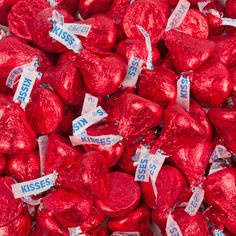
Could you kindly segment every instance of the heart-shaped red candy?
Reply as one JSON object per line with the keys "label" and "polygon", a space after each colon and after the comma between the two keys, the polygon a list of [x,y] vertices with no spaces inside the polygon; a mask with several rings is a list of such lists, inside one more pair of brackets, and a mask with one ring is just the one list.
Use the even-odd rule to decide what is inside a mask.
{"label": "heart-shaped red candy", "polygon": [[[33,19],[29,25],[29,31],[33,42],[40,48],[47,52],[54,53],[59,53],[63,52],[67,50],[67,48],[59,42],[52,38],[49,34],[53,27],[53,22],[49,19],[50,17],[51,19],[54,8],[46,8],[38,13]],[[65,23],[68,23],[73,21],[73,17],[65,10],[61,9],[56,9],[59,13],[63,15]]]}
{"label": "heart-shaped red candy", "polygon": [[[85,145],[83,146],[86,151],[92,151],[92,150],[101,152],[105,157],[106,161],[106,163],[109,168],[115,165],[119,160],[123,152],[124,148],[123,144],[120,142],[118,142],[118,143],[110,147],[105,147],[101,145]],[[109,135],[118,135],[118,131],[117,126],[113,124],[108,124],[104,123],[102,124],[94,125],[90,127],[86,130],[87,134],[92,136]]]}
{"label": "heart-shaped red candy", "polygon": [[236,227],[235,223],[236,215],[236,205],[235,201],[236,197],[236,172],[235,168],[226,168],[222,170],[220,170],[208,176],[206,180],[204,190],[205,188],[205,201],[209,204],[216,208],[218,211],[223,213],[222,216],[223,221],[222,223],[226,222],[226,227],[230,230],[235,234],[236,232]]}
{"label": "heart-shaped red candy", "polygon": [[[43,0],[19,0],[11,9],[11,10],[8,16],[8,23],[11,30],[15,35],[19,37],[27,40],[31,40],[30,32],[28,27],[31,23],[34,17],[42,10],[46,8],[51,7],[50,6],[47,1]],[[26,15],[25,12],[29,12]]]}
{"label": "heart-shaped red candy", "polygon": [[44,78],[44,82],[45,82],[51,86],[60,96],[66,104],[73,105],[77,105],[82,103],[84,98],[85,90],[84,92],[84,87],[82,79],[82,76],[80,72],[73,62],[66,62],[68,63],[61,64],[56,67],[55,67],[54,71],[50,71],[46,77]]}
{"label": "heart-shaped red candy", "polygon": [[[19,105],[9,101],[6,103],[0,103],[0,131],[1,129],[0,136],[0,152],[8,154],[18,154],[28,152],[33,150],[36,146],[36,136],[34,132],[27,122],[24,111],[22,109]],[[12,98],[10,96],[9,100]]]}
{"label": "heart-shaped red candy", "polygon": [[36,229],[37,230],[33,231],[32,236],[53,235],[68,236],[69,236],[69,232],[67,228],[59,223],[55,218],[53,215],[53,213],[49,211],[42,209],[44,210],[39,211],[37,217],[37,222]]}
{"label": "heart-shaped red candy", "polygon": [[82,197],[89,199],[94,200],[102,199],[108,195],[110,186],[109,177],[108,166],[107,166],[105,157],[101,153],[97,151],[91,151],[83,155],[79,161],[68,170],[61,172],[58,181],[58,183],[65,187],[70,188],[80,193]]}
{"label": "heart-shaped red candy", "polygon": [[173,153],[172,152],[172,156],[170,159],[183,173],[191,186],[197,186],[203,182],[205,178],[204,175],[205,175],[205,171],[208,165],[210,157],[211,157],[213,150],[213,146],[211,142],[209,141],[206,141],[198,143],[191,145],[186,145],[178,149]]}
{"label": "heart-shaped red candy", "polygon": [[115,54],[112,54],[108,56],[101,58],[95,54],[84,49],[78,54],[76,59],[76,63],[82,73],[84,77],[84,81],[87,91],[92,94],[98,96],[106,96],[112,93],[117,90],[120,85],[126,74],[126,65],[122,59],[122,58]]}
{"label": "heart-shaped red candy", "polygon": [[200,11],[193,9],[189,9],[183,21],[177,29],[178,30],[193,37],[205,39],[209,38],[208,37],[209,31],[209,27],[207,19]]}
{"label": "heart-shaped red candy", "polygon": [[[225,14],[224,13],[225,10],[223,5],[222,2],[215,0],[210,0],[208,4],[203,8],[204,14],[208,20],[209,26],[210,35],[218,35],[222,34],[224,30],[224,26],[221,25],[222,21],[221,16]],[[214,14],[215,13],[217,14]]]}
{"label": "heart-shaped red candy", "polygon": [[45,174],[49,174],[55,171],[59,172],[59,175],[61,170],[69,168],[75,164],[79,159],[82,154],[82,152],[75,150],[70,143],[70,142],[63,137],[55,133],[53,133],[48,136],[48,141],[46,154],[45,163]]}
{"label": "heart-shaped red candy", "polygon": [[208,115],[210,120],[213,124],[224,145],[231,151],[235,153],[236,151],[236,109],[234,108],[222,109],[218,108],[214,108],[209,111]]}
{"label": "heart-shaped red candy", "polygon": [[167,18],[169,13],[169,9],[168,4],[163,1],[142,0],[138,0],[133,3],[128,7],[123,20],[123,26],[125,33],[128,38],[132,38],[144,40],[144,36],[142,34],[139,30],[137,26],[138,25],[142,26],[150,36],[150,38],[152,43],[157,43],[160,39],[167,22]]}
{"label": "heart-shaped red candy", "polygon": [[211,60],[218,61],[228,66],[234,65],[236,62],[236,35],[232,35],[227,37],[223,36],[214,37],[214,40],[216,44],[215,48],[211,56]]}
{"label": "heart-shaped red candy", "polygon": [[212,41],[205,39],[196,38],[184,33],[179,32],[175,30],[171,30],[164,34],[164,36],[165,44],[169,50],[176,68],[179,72],[187,72],[187,71],[196,69],[208,59],[212,53],[215,47],[215,43]]}
{"label": "heart-shaped red candy", "polygon": [[146,205],[142,204],[135,210],[123,217],[110,218],[108,222],[108,227],[111,231],[116,232],[114,231],[127,232],[138,232],[146,236],[145,232],[146,233],[149,227],[150,221],[150,211],[148,207]]}
{"label": "heart-shaped red candy", "polygon": [[93,202],[89,200],[84,199],[76,192],[72,190],[63,188],[59,188],[54,191],[48,194],[43,198],[42,203],[44,207],[45,210],[51,211],[56,220],[64,226],[67,227],[75,227],[82,223],[89,215],[91,211],[93,206]]}
{"label": "heart-shaped red candy", "polygon": [[22,214],[14,220],[9,224],[3,227],[0,227],[0,232],[1,236],[25,236],[30,234],[32,225],[31,218],[27,215]]}
{"label": "heart-shaped red candy", "polygon": [[175,101],[176,97],[177,90],[176,87],[177,80],[177,76],[174,72],[169,69],[162,67],[157,67],[153,70],[144,70],[141,75],[139,80],[138,89],[138,93],[139,95],[159,104],[163,107],[166,107],[169,103],[170,102]]}
{"label": "heart-shaped red candy", "polygon": [[119,172],[113,172],[109,174],[110,178],[110,192],[107,197],[103,199],[96,202],[97,204],[106,215],[110,217],[119,217],[127,215],[130,212],[136,208],[139,203],[141,195],[140,187],[139,186],[137,182],[135,182],[133,176],[130,175],[125,173]]}
{"label": "heart-shaped red candy", "polygon": [[171,154],[171,152],[183,146],[192,145],[207,140],[211,138],[211,127],[207,119],[205,111],[195,102],[190,102],[190,112],[186,111],[181,105],[177,104],[170,104],[165,111],[164,118],[164,127],[160,137],[155,144],[156,148],[154,146],[154,151],[159,148],[163,149],[167,154]]}
{"label": "heart-shaped red candy", "polygon": [[36,133],[41,134],[45,134],[50,133],[56,131],[59,127],[61,123],[63,115],[64,109],[64,105],[60,99],[55,93],[50,90],[42,88],[39,88],[35,90],[31,96],[31,102],[27,104],[26,111],[26,116],[32,128],[34,129]]}
{"label": "heart-shaped red candy", "polygon": [[163,230],[165,229],[166,220],[169,212],[174,206],[178,201],[181,196],[187,188],[187,183],[183,175],[175,167],[164,165],[161,169],[159,173],[155,184],[157,189],[157,200],[156,198],[153,189],[151,181],[147,182],[141,182],[141,188],[144,199],[147,205],[155,210],[155,221],[159,227]]}
{"label": "heart-shaped red candy", "polygon": [[182,235],[187,236],[195,236],[199,235],[203,236],[207,236],[211,235],[209,232],[207,222],[203,215],[199,212],[197,212],[195,216],[191,216],[187,214],[184,210],[184,208],[177,208],[172,214],[173,219],[176,221],[182,233]]}
{"label": "heart-shaped red candy", "polygon": [[[213,222],[214,227],[219,229],[225,227],[232,233],[235,234],[236,232],[236,216],[234,215],[227,214],[219,210],[212,206],[205,210],[207,211],[204,211],[204,215],[211,223]],[[224,229],[224,235],[230,236],[233,234],[231,234]]]}
{"label": "heart-shaped red candy", "polygon": [[134,142],[140,135],[160,124],[162,117],[162,109],[159,105],[139,96],[132,94],[127,93],[120,96],[109,115],[108,118],[109,121],[118,124],[118,129],[121,136],[125,139],[124,141]]}
{"label": "heart-shaped red candy", "polygon": [[26,153],[18,155],[15,156],[10,159],[7,164],[7,169],[11,176],[17,180],[17,181],[22,182],[35,179],[40,177],[40,163],[39,156],[37,152],[33,152],[29,153]]}
{"label": "heart-shaped red candy", "polygon": [[[14,36],[9,36],[0,40],[0,59],[1,57],[0,66],[0,78],[5,79],[6,79],[9,74],[11,70],[18,66],[32,62],[35,56],[39,56],[39,63],[40,65],[44,64],[44,66],[48,66],[50,63],[49,61],[44,54],[44,53],[39,50],[28,45],[25,41],[18,38]],[[14,45],[14,47],[11,46]]]}
{"label": "heart-shaped red candy", "polygon": [[229,96],[231,92],[232,85],[230,75],[228,69],[222,63],[218,62],[208,61],[201,66],[197,69],[191,74],[191,91],[196,99],[197,99],[202,106],[211,107],[216,107],[222,104]]}
{"label": "heart-shaped red candy", "polygon": [[236,169],[234,168],[225,168],[209,175],[208,176],[206,180],[204,190],[205,188],[205,200],[208,204],[212,205],[217,209],[220,211],[223,211],[226,215],[230,215],[236,217],[236,201],[235,203],[236,195]]}
{"label": "heart-shaped red candy", "polygon": [[16,182],[13,178],[9,177],[0,177],[0,207],[1,211],[0,220],[0,227],[8,225],[10,223],[20,215],[22,211],[23,205],[23,201],[20,199],[15,199],[13,194],[11,190],[11,185],[16,184]]}
{"label": "heart-shaped red candy", "polygon": [[82,42],[83,46],[84,46],[89,49],[94,51],[95,49],[95,52],[99,50],[102,51],[110,51],[114,45],[116,41],[116,27],[114,23],[113,24],[113,20],[106,15],[100,14],[99,14],[87,19],[76,22],[74,23],[91,25],[91,28],[87,37],[79,37]]}
{"label": "heart-shaped red candy", "polygon": [[[11,10],[8,16],[8,23],[11,30],[15,35],[21,38],[32,41],[31,37],[30,26],[32,22],[38,13],[43,10],[50,7],[49,1],[45,0],[18,0],[11,9]],[[74,13],[76,8],[77,2],[77,0],[58,0],[54,2],[56,2],[58,6],[58,8],[67,10],[72,13]],[[24,14],[27,12],[29,14]]]}

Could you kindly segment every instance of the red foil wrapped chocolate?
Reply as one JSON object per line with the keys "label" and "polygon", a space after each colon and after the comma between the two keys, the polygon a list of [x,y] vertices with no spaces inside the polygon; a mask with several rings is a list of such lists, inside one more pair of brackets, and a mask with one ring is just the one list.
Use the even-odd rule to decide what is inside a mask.
{"label": "red foil wrapped chocolate", "polygon": [[[79,235],[94,236],[120,235],[125,232],[137,232],[142,236],[156,235],[155,224],[159,227],[162,234],[166,235],[167,220],[170,213],[178,225],[183,236],[208,236],[220,230],[227,236],[236,234],[236,171],[235,167],[236,137],[236,58],[235,29],[222,26],[222,17],[236,18],[234,1],[228,0],[224,6],[217,0],[209,0],[202,11],[199,0],[189,0],[191,6],[181,24],[166,32],[168,18],[179,0],[38,0],[0,0],[0,24],[8,25],[10,29],[0,25],[0,188],[0,236],[71,236],[71,226]],[[24,110],[13,99],[21,71],[15,75],[12,70],[23,65],[29,65],[37,55],[39,59],[38,71],[42,73],[42,78],[37,80],[29,95],[29,101]],[[15,199],[11,187],[17,182],[24,184],[25,180],[31,183],[53,172],[57,177],[51,188],[36,195],[28,196],[34,201],[30,203],[25,199]],[[166,157],[153,184],[150,177],[148,182],[136,182],[134,176],[136,171],[140,149],[143,145],[148,150],[147,154],[151,161],[145,168],[151,176],[150,168],[157,167],[152,154],[161,149]],[[91,26],[87,36],[70,32],[82,45],[78,53],[66,47],[66,40],[61,31],[57,31],[64,43],[50,36],[55,18],[65,27],[57,12],[63,15],[65,23],[71,23],[79,30],[83,31],[83,26]],[[99,104],[109,116],[96,123],[90,121],[86,114],[81,116],[84,98],[86,93],[97,96]],[[183,208],[192,196],[192,189],[197,186],[202,187],[206,193],[200,208],[194,216],[188,215]],[[183,91],[177,91],[177,79],[182,76],[188,76],[190,83],[189,111],[182,106],[178,96]],[[84,143],[70,143],[72,132],[72,122],[76,117],[80,117],[83,133],[78,133]],[[116,135],[118,141],[112,146],[106,146],[97,136]],[[132,70],[140,74],[129,73],[130,63],[133,56],[143,61],[137,69],[133,63]],[[227,158],[208,163],[223,150],[227,148]],[[5,85],[10,72],[14,79],[13,90]],[[133,87],[124,87],[128,79],[134,79]],[[82,135],[93,136],[86,140]],[[34,200],[39,200],[40,204],[36,206]],[[176,19],[183,13],[181,8]],[[94,139],[96,143],[90,143]]]}
{"label": "red foil wrapped chocolate", "polygon": [[139,203],[141,195],[140,187],[139,186],[137,182],[135,182],[133,176],[120,172],[114,172],[110,173],[110,192],[108,196],[102,200],[97,201],[97,204],[106,215],[110,217],[119,217],[124,216],[136,208]]}
{"label": "red foil wrapped chocolate", "polygon": [[51,70],[47,73],[48,75],[43,78],[43,82],[44,82],[50,85],[60,96],[66,104],[73,105],[77,105],[82,103],[85,94],[84,87],[82,79],[82,76],[80,72],[73,62],[68,62],[67,60],[67,62],[59,64],[59,65]]}
{"label": "red foil wrapped chocolate", "polygon": [[201,213],[199,211],[195,216],[191,216],[187,214],[184,210],[184,208],[177,208],[172,214],[173,218],[177,223],[178,224],[183,235],[188,236],[202,235],[206,236],[210,235],[208,228],[207,222]]}
{"label": "red foil wrapped chocolate", "polygon": [[215,43],[212,41],[205,39],[203,39],[192,37],[187,34],[179,32],[175,30],[172,30],[166,33],[165,33],[164,37],[165,43],[171,54],[174,64],[176,68],[179,72],[186,72],[190,70],[193,70],[197,68],[207,60],[213,52],[215,47]]}
{"label": "red foil wrapped chocolate", "polygon": [[108,168],[105,157],[99,152],[92,151],[87,153],[80,157],[81,160],[79,161],[73,166],[69,169],[65,170],[65,172],[61,172],[59,178],[58,176],[58,181],[61,185],[79,192],[81,196],[88,199],[95,200],[102,199],[108,196],[110,188],[110,182]]}
{"label": "red foil wrapped chocolate", "polygon": [[53,133],[48,136],[48,140],[47,149],[45,160],[45,169],[44,167],[45,174],[49,174],[55,171],[59,172],[60,175],[60,171],[71,167],[72,166],[79,160],[80,156],[82,153],[81,151],[77,150],[70,145],[69,141],[59,135],[55,133]]}
{"label": "red foil wrapped chocolate", "polygon": [[[79,21],[77,22],[80,24],[84,24],[91,25],[91,28],[87,37],[79,37],[85,47],[96,52],[100,50],[101,51],[110,51],[114,45],[116,40],[116,27],[114,23],[113,24],[113,20],[106,15],[100,14],[99,14],[85,20]],[[75,24],[77,23],[76,21]]]}
{"label": "red foil wrapped chocolate", "polygon": [[217,211],[217,215],[222,223],[234,234],[236,233],[236,227],[235,223],[236,215],[234,204],[235,206],[235,200],[234,202],[236,191],[235,185],[236,179],[236,172],[235,168],[225,168],[214,173],[208,176],[206,180],[205,187],[205,201],[209,204],[213,206]]}
{"label": "red foil wrapped chocolate", "polygon": [[0,152],[8,154],[18,154],[28,152],[33,150],[36,146],[36,136],[26,119],[25,114],[23,110],[19,105],[12,102],[7,102],[6,104],[0,103],[0,131],[1,129],[0,138]]}
{"label": "red foil wrapped chocolate", "polygon": [[112,110],[109,117],[108,116],[108,121],[111,122],[118,123],[119,134],[125,139],[129,142],[132,142],[145,132],[151,129],[161,123],[162,117],[162,109],[159,105],[141,97],[133,94],[123,94],[117,101]]}
{"label": "red foil wrapped chocolate", "polygon": [[5,226],[1,227],[0,228],[0,232],[1,236],[10,236],[8,235],[15,236],[23,236],[28,235],[30,234],[32,225],[30,224],[32,223],[31,218],[27,215],[22,214],[14,220],[9,224]]}
{"label": "red foil wrapped chocolate", "polygon": [[183,21],[179,27],[177,27],[177,30],[190,35],[194,37],[206,39],[208,38],[209,30],[208,22],[206,18],[202,13],[197,10],[193,9],[190,9],[187,13],[187,14]]}
{"label": "red foil wrapped chocolate", "polygon": [[159,173],[155,183],[157,190],[157,199],[155,196],[151,181],[147,183],[141,183],[141,188],[144,200],[151,208],[155,209],[155,221],[162,230],[164,231],[167,218],[169,212],[172,208],[177,203],[181,196],[187,189],[187,184],[185,179],[183,175],[175,168],[171,166],[164,165]]}
{"label": "red foil wrapped chocolate", "polygon": [[142,205],[132,212],[123,217],[118,217],[109,219],[108,224],[109,229],[114,232],[116,231],[125,232],[139,232],[144,235],[146,235],[148,231],[150,222],[150,211],[148,207],[146,205],[142,204]]}
{"label": "red foil wrapped chocolate", "polygon": [[123,27],[126,34],[128,38],[144,39],[143,36],[137,27],[138,24],[143,27],[147,32],[150,36],[152,43],[157,43],[161,38],[163,31],[165,28],[169,11],[167,3],[165,4],[164,2],[148,0],[138,0],[129,6],[124,16],[123,23]]}
{"label": "red foil wrapped chocolate", "polygon": [[[124,149],[124,144],[123,146],[122,142],[119,142],[114,145],[110,147],[105,147],[102,145],[90,145],[92,144],[83,145],[84,149],[87,151],[95,150],[101,152],[105,157],[106,163],[109,168],[112,167],[117,164],[122,154]],[[103,123],[105,124],[100,124],[92,126],[87,129],[87,134],[92,136],[109,135],[118,135],[118,130],[116,125],[114,124],[109,124]]]}
{"label": "red foil wrapped chocolate", "polygon": [[176,86],[177,82],[177,78],[176,74],[172,71],[166,68],[162,67],[157,67],[153,70],[144,70],[141,75],[139,80],[138,89],[138,95],[146,98],[152,101],[157,103],[163,107],[166,107],[170,102],[175,101],[176,97],[177,90]]}
{"label": "red foil wrapped chocolate", "polygon": [[106,96],[116,91],[120,85],[125,76],[126,72],[126,65],[122,58],[115,54],[111,54],[102,58],[95,54],[89,51],[84,49],[78,55],[77,53],[76,63],[78,67],[82,73],[84,77],[84,81],[87,91],[96,96]]}
{"label": "red foil wrapped chocolate", "polygon": [[11,185],[16,183],[16,182],[13,178],[9,177],[0,177],[0,206],[1,210],[0,223],[0,228],[9,224],[14,220],[21,214],[23,206],[23,201],[20,199],[15,199],[13,194],[11,190]]}
{"label": "red foil wrapped chocolate", "polygon": [[[52,20],[49,19],[52,17],[52,13],[54,9],[55,8],[46,8],[38,13],[32,20],[30,26],[29,24],[29,29],[32,40],[38,47],[47,52],[58,53],[59,53],[63,52],[67,50],[67,48],[59,42],[53,39],[48,33],[52,30],[53,26]],[[64,22],[69,23],[73,21],[73,17],[65,10],[61,9],[57,9],[58,12],[64,16]]]}
{"label": "red foil wrapped chocolate", "polygon": [[47,89],[41,88],[39,88],[32,94],[31,101],[27,106],[26,109],[26,113],[27,119],[37,134],[45,134],[50,133],[56,131],[59,127],[61,123],[64,110],[64,108],[63,104],[58,96],[53,92]]}
{"label": "red foil wrapped chocolate", "polygon": [[[132,39],[127,39],[120,41],[120,42],[117,47],[117,53],[123,55],[127,60],[128,61],[133,57],[131,56],[136,57],[141,59],[145,62],[146,62],[148,55],[148,53],[146,45],[144,40]],[[160,55],[158,50],[156,47],[152,46],[152,62],[155,66],[160,59]]]}
{"label": "red foil wrapped chocolate", "polygon": [[8,20],[9,26],[11,30],[15,35],[19,37],[27,40],[31,40],[30,29],[29,31],[29,26],[32,22],[35,16],[42,10],[46,8],[51,7],[50,6],[47,1],[43,0],[19,0],[12,8],[8,16]]}
{"label": "red foil wrapped chocolate", "polygon": [[60,188],[50,193],[45,197],[43,198],[42,203],[44,207],[45,210],[51,211],[56,220],[64,226],[67,227],[75,227],[82,223],[89,215],[92,209],[93,204],[91,200],[84,199],[76,192],[75,191],[63,188]]}
{"label": "red foil wrapped chocolate", "polygon": [[205,178],[205,172],[207,168],[209,161],[213,151],[213,144],[209,141],[206,141],[198,143],[191,145],[186,145],[178,149],[173,153],[172,152],[172,156],[170,159],[183,173],[191,186],[197,186],[203,183]]}
{"label": "red foil wrapped chocolate", "polygon": [[7,165],[7,170],[13,178],[15,178],[17,181],[22,182],[38,178],[40,177],[40,161],[39,156],[37,152],[32,152],[30,153],[13,156],[8,162]]}
{"label": "red foil wrapped chocolate", "polygon": [[191,80],[191,91],[193,95],[199,102],[202,106],[211,107],[217,107],[221,105],[229,96],[231,92],[232,86],[230,75],[228,70],[224,64],[217,62],[208,61],[201,66],[192,73]]}
{"label": "red foil wrapped chocolate", "polygon": [[79,12],[82,17],[83,18],[87,18],[95,14],[100,13],[105,13],[109,8],[112,1],[110,0],[80,0],[79,3]]}
{"label": "red foil wrapped chocolate", "polygon": [[215,127],[217,132],[225,146],[231,151],[234,153],[236,152],[235,132],[236,128],[235,124],[236,116],[236,109],[234,108],[223,109],[217,108],[215,108],[210,110],[208,116],[211,121]]}

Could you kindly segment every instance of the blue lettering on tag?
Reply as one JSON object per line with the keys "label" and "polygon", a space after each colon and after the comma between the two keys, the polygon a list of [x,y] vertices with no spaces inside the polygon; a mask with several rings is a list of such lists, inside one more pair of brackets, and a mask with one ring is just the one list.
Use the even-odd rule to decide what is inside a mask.
{"label": "blue lettering on tag", "polygon": [[53,21],[53,28],[51,32],[58,36],[62,39],[66,41],[64,42],[68,42],[69,45],[72,45],[74,43],[75,39],[69,34],[62,29],[64,28],[60,28],[62,27],[58,24],[57,23],[56,21]]}
{"label": "blue lettering on tag", "polygon": [[35,184],[36,190],[39,190],[40,189],[40,185],[39,182],[36,182]]}
{"label": "blue lettering on tag", "polygon": [[128,72],[128,74],[130,77],[134,77],[136,74],[138,67],[139,63],[141,60],[141,59],[134,57],[134,58]]}
{"label": "blue lettering on tag", "polygon": [[24,193],[29,191],[26,190],[26,186],[21,186],[21,191]]}
{"label": "blue lettering on tag", "polygon": [[29,90],[29,88],[32,82],[32,80],[27,78],[24,78],[24,81],[22,85],[20,90],[19,95],[17,98],[17,100],[24,102],[26,97],[27,97],[27,93]]}
{"label": "blue lettering on tag", "polygon": [[96,111],[99,116],[102,116],[104,114],[104,110],[103,109],[99,109]]}
{"label": "blue lettering on tag", "polygon": [[57,35],[58,35],[58,31],[60,30],[59,25],[55,24],[56,21],[53,21],[53,28],[52,32]]}
{"label": "blue lettering on tag", "polygon": [[185,6],[182,4],[179,9],[175,16],[175,17],[171,23],[171,27],[174,27],[175,28],[179,20],[185,12],[187,10],[186,6]]}
{"label": "blue lettering on tag", "polygon": [[173,228],[170,228],[169,232],[171,235],[172,236],[180,236],[176,227],[171,227]]}
{"label": "blue lettering on tag", "polygon": [[185,5],[182,4],[180,7],[179,11],[182,15],[184,13],[186,9],[187,9]]}
{"label": "blue lettering on tag", "polygon": [[81,137],[81,139],[84,143],[85,142],[87,141],[86,138],[86,137]]}
{"label": "blue lettering on tag", "polygon": [[147,170],[148,159],[141,159],[139,166],[138,174],[138,178],[139,180],[143,180],[145,179],[145,175]]}
{"label": "blue lettering on tag", "polygon": [[79,130],[87,124],[88,124],[88,121],[84,118],[82,119],[77,121],[73,126],[73,133],[77,132]]}
{"label": "blue lettering on tag", "polygon": [[180,89],[180,97],[186,99],[187,99],[188,95],[188,90],[187,92],[188,84],[188,79],[184,77],[181,79],[180,87],[181,91]]}
{"label": "blue lettering on tag", "polygon": [[149,166],[149,172],[150,176],[153,176],[154,175],[154,171],[155,171],[157,167],[155,163],[151,163]]}
{"label": "blue lettering on tag", "polygon": [[178,230],[174,227],[170,229],[170,233],[172,234],[176,232]]}
{"label": "blue lettering on tag", "polygon": [[109,136],[106,140],[106,145],[110,145],[112,140],[111,139]]}
{"label": "blue lettering on tag", "polygon": [[35,189],[35,188],[34,184],[30,184],[29,187],[30,185],[30,191],[34,191]]}
{"label": "blue lettering on tag", "polygon": [[41,188],[45,188],[46,186],[50,186],[51,183],[50,178],[46,178],[45,180],[42,180],[38,182],[32,183],[22,186],[21,185],[21,189],[22,193],[33,192],[31,191],[39,190]]}
{"label": "blue lettering on tag", "polygon": [[103,138],[99,138],[87,137],[81,136],[81,141],[87,143],[95,143],[105,145],[110,145],[112,141],[110,137],[105,138],[107,139]]}

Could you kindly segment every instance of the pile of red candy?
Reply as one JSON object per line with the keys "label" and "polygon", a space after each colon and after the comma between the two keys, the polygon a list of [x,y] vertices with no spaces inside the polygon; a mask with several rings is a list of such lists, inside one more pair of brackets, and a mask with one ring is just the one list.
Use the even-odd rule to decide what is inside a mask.
{"label": "pile of red candy", "polygon": [[236,0],[228,0],[58,0],[1,0],[0,5],[0,204],[0,236],[109,236],[149,236],[154,235],[181,236],[236,235],[236,43]]}

